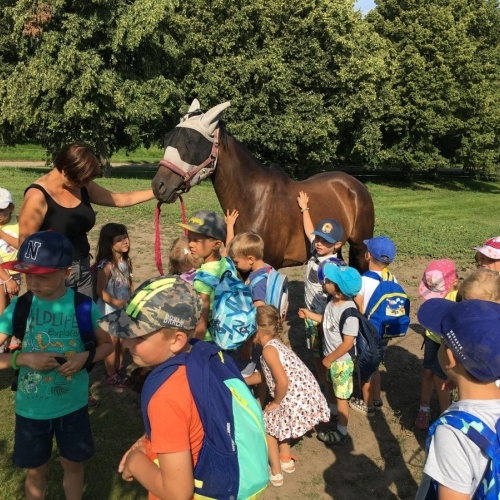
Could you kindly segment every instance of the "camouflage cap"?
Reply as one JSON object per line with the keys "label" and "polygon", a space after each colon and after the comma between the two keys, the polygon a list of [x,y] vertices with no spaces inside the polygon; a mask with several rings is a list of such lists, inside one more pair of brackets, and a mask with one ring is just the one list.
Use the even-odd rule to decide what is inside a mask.
{"label": "camouflage cap", "polygon": [[164,327],[188,331],[195,328],[201,315],[203,304],[200,296],[192,286],[177,276],[166,275],[147,280],[138,287],[132,296],[126,308],[117,310],[101,318],[100,326],[113,336],[121,338],[132,338],[146,335]]}
{"label": "camouflage cap", "polygon": [[180,223],[179,225],[187,230],[207,236],[225,242],[227,233],[226,225],[223,217],[214,212],[205,210],[197,210],[186,224]]}

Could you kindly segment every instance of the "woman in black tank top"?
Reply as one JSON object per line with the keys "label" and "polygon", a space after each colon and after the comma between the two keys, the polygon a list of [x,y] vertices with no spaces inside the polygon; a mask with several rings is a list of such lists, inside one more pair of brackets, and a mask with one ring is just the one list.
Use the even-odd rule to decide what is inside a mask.
{"label": "woman in black tank top", "polygon": [[24,201],[19,214],[19,245],[28,235],[41,230],[52,230],[65,234],[71,241],[73,248],[73,259],[72,274],[67,284],[82,293],[92,296],[92,286],[90,272],[90,247],[87,234],[95,225],[96,219],[92,204],[115,207],[127,207],[153,199],[154,195],[151,189],[147,190],[122,193],[113,193],[92,181],[101,174],[101,164],[89,146],[82,143],[73,143],[63,148],[54,160],[54,168],[26,189]]}

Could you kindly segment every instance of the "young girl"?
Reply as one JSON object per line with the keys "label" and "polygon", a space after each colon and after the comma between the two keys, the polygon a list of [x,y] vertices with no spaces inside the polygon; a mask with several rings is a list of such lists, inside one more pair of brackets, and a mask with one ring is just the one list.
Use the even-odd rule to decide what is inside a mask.
{"label": "young girl", "polygon": [[174,275],[179,275],[183,280],[192,285],[196,270],[200,267],[203,262],[203,259],[193,256],[190,251],[188,245],[189,241],[186,236],[180,236],[174,240],[170,249],[169,258],[169,274]]}
{"label": "young girl", "polygon": [[283,482],[282,472],[291,473],[295,471],[294,461],[291,454],[290,439],[301,437],[320,422],[328,422],[330,417],[329,407],[314,376],[305,365],[291,349],[285,346],[282,339],[282,325],[279,312],[274,306],[266,305],[257,308],[257,330],[253,342],[263,347],[261,362],[266,381],[273,400],[265,407],[264,416],[267,437],[270,468],[270,481],[273,486],[281,486]]}
{"label": "young girl", "polygon": [[[96,258],[98,270],[96,292],[98,297],[97,305],[101,313],[105,315],[125,306],[130,297],[133,290],[132,279],[132,263],[129,256],[130,242],[126,226],[116,223],[108,223],[101,228],[97,247]],[[122,365],[123,359],[123,351],[120,339],[113,337],[114,351],[104,359],[107,376],[105,378],[106,383],[118,388],[125,387],[126,379]]]}
{"label": "young girl", "polygon": [[498,271],[495,271],[488,268],[479,268],[470,274],[461,284],[459,288],[459,295],[463,300],[476,299],[491,301],[500,303],[500,275]]}

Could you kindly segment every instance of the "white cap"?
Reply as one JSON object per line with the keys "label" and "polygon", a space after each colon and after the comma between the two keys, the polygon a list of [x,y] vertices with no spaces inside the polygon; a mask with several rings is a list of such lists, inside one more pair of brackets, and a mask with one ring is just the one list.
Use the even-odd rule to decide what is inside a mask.
{"label": "white cap", "polygon": [[0,209],[4,209],[8,207],[10,203],[11,204],[14,204],[12,195],[9,191],[3,188],[0,188]]}

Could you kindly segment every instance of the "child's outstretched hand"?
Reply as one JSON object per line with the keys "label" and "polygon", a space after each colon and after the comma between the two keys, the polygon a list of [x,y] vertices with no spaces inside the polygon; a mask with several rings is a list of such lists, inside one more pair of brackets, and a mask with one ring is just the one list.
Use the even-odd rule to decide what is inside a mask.
{"label": "child's outstretched hand", "polygon": [[306,192],[300,191],[298,196],[297,199],[298,204],[301,210],[304,210],[308,208],[309,197],[308,196]]}
{"label": "child's outstretched hand", "polygon": [[299,308],[298,312],[298,316],[302,319],[306,319],[308,317],[307,314],[309,312],[308,309],[304,308]]}
{"label": "child's outstretched hand", "polygon": [[235,209],[233,209],[230,213],[229,209],[228,209],[224,218],[225,222],[227,226],[234,226],[235,222],[239,215],[239,212]]}

